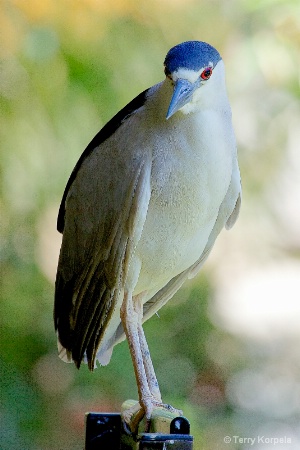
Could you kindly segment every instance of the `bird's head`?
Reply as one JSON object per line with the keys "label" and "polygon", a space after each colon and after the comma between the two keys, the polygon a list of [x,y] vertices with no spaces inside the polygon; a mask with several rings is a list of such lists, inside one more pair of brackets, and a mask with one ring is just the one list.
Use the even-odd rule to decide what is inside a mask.
{"label": "bird's head", "polygon": [[188,41],[180,44],[170,49],[164,61],[165,70],[165,74],[167,78],[173,86],[173,93],[166,118],[168,119],[179,110],[189,111],[188,105],[197,99],[197,95],[202,87],[212,82],[214,74],[214,70],[217,65],[222,59],[220,55],[216,49],[207,43],[199,41]]}

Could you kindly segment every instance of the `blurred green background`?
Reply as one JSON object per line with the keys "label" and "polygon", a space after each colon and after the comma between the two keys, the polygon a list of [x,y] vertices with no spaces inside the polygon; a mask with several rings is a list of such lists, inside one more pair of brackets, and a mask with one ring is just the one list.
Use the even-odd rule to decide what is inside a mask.
{"label": "blurred green background", "polygon": [[[225,60],[228,87],[238,144],[244,196],[240,219],[232,231],[223,233],[200,276],[187,284],[161,312],[144,325],[164,400],[181,409],[190,420],[197,450],[269,448],[267,441],[259,442],[258,436],[290,439],[292,443],[278,444],[275,448],[300,449],[300,210],[300,3],[292,0],[112,0],[108,2],[101,0],[0,0],[0,7],[0,159],[1,186],[0,209],[1,231],[0,251],[1,276],[0,332],[1,336],[0,449],[82,450],[84,444],[84,412],[89,411],[118,411],[126,398],[137,398],[134,375],[126,342],[116,347],[110,365],[90,373],[85,365],[80,371],[58,359],[52,317],[54,280],[60,241],[56,228],[56,215],[65,184],[74,165],[88,142],[117,111],[140,92],[163,79],[163,60],[170,47],[184,40],[205,40],[217,48]],[[234,437],[255,439],[253,446]],[[224,436],[231,436],[231,444],[224,443]]]}

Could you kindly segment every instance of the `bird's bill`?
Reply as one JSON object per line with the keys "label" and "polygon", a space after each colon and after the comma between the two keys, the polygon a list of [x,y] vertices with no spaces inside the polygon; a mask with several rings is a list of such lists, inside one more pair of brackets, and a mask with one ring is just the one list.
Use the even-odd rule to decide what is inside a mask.
{"label": "bird's bill", "polygon": [[166,117],[167,120],[186,104],[189,102],[194,92],[197,88],[199,86],[197,82],[192,83],[185,79],[179,78],[175,83],[172,98],[168,110]]}

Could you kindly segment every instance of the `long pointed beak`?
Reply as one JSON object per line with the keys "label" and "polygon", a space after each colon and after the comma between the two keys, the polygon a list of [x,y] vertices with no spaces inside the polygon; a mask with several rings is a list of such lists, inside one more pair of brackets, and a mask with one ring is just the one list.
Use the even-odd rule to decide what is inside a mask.
{"label": "long pointed beak", "polygon": [[168,119],[187,103],[189,102],[195,90],[199,86],[197,82],[196,83],[192,83],[185,79],[179,79],[175,83],[174,87],[173,94],[168,110],[166,117]]}

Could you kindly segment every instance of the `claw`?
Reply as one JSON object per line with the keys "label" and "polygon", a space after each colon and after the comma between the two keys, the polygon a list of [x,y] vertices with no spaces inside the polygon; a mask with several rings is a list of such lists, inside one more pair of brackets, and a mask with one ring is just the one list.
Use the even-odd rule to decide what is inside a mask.
{"label": "claw", "polygon": [[140,422],[144,416],[145,414],[144,409],[139,405],[141,404],[137,403],[136,404],[129,408],[130,409],[126,409],[121,413],[124,423],[125,427],[124,425],[125,431],[129,434],[137,434],[138,432],[138,427]]}

